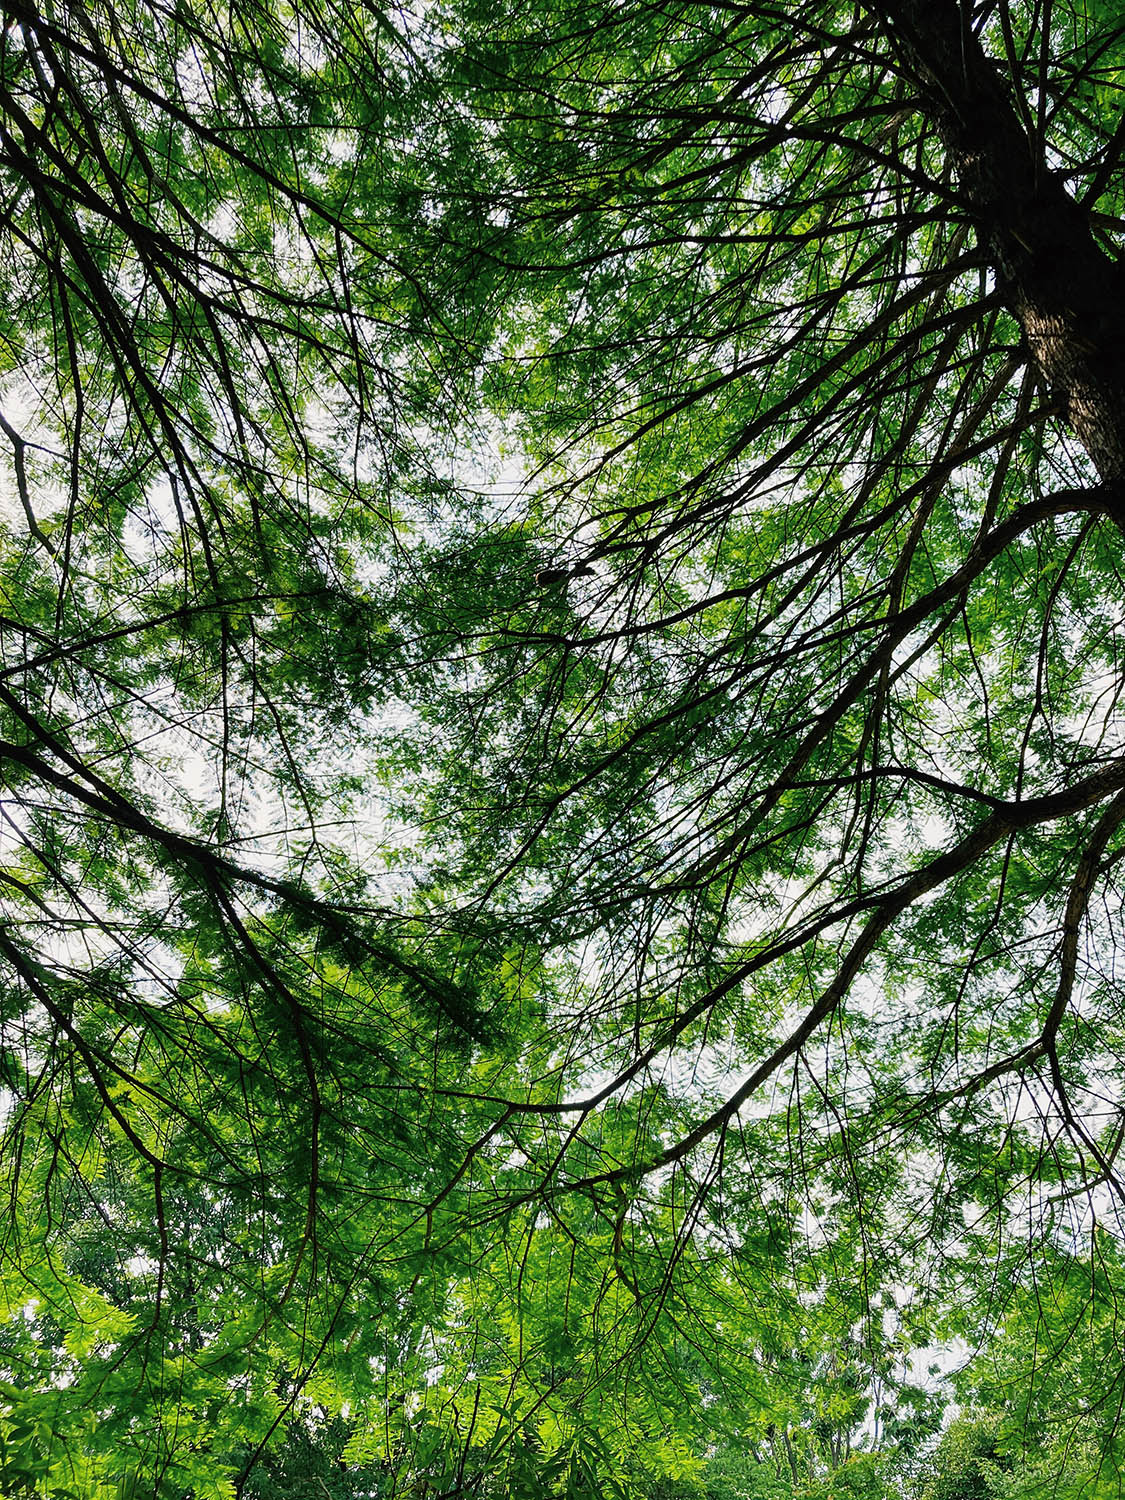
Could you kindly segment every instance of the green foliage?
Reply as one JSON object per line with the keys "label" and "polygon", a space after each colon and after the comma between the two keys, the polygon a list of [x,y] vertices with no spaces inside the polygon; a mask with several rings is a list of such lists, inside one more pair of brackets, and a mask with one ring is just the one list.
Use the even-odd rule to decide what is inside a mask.
{"label": "green foliage", "polygon": [[866,1500],[1116,1495],[1122,1472],[1120,1115],[1125,1039],[1116,953],[1125,795],[1119,649],[1125,417],[1120,17],[1110,5],[744,3],[453,0],[390,11],[348,1],[11,3],[0,40],[0,700],[0,1080],[6,1218],[0,1231],[0,1490],[83,1500],[342,1500],[362,1496]]}
{"label": "green foliage", "polygon": [[928,1471],[921,1488],[921,1500],[993,1500],[994,1496],[1012,1493],[1006,1481],[1011,1464],[1005,1462],[998,1450],[995,1423],[987,1419],[961,1416],[955,1419],[943,1435],[927,1467]]}

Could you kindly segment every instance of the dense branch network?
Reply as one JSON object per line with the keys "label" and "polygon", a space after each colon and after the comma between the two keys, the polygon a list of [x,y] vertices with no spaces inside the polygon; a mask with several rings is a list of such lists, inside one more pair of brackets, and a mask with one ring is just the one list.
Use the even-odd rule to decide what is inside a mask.
{"label": "dense branch network", "polygon": [[[12,297],[1,328],[0,446],[7,445],[0,612],[0,1019],[10,1217],[0,1241],[0,1477],[17,1494],[48,1477],[61,1494],[251,1495],[284,1444],[344,1422],[348,1461],[379,1494],[660,1493],[748,1443],[758,1488],[826,1485],[862,1452],[873,1494],[901,1488],[941,1415],[903,1353],[945,1336],[995,1353],[964,1376],[969,1396],[1024,1390],[1023,1429],[1054,1462],[1059,1393],[1037,1374],[1045,1338],[1062,1378],[1087,1379],[1035,1300],[1049,1283],[1065,1326],[1113,1343],[1118,1292],[1123,1025],[1116,972],[1125,776],[1119,709],[1125,420],[1119,22],[1110,8],[1061,4],[441,4],[401,13],[343,4],[36,7],[17,0],[0,33],[0,251]],[[1096,1401],[1071,1422],[1074,1484],[1112,1461],[1113,1421]]]}

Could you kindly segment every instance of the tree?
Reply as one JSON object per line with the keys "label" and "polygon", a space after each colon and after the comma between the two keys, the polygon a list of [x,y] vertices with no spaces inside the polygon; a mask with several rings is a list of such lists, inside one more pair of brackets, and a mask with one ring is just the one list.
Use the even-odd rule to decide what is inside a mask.
{"label": "tree", "polygon": [[[5,549],[3,1013],[11,1217],[3,1241],[6,1481],[61,1493],[248,1494],[300,1414],[349,1411],[346,1455],[394,1489],[564,1494],[698,1482],[715,1443],[750,1442],[814,1487],[864,1445],[908,1471],[935,1416],[907,1358],[938,1335],[988,1347],[1049,1283],[1074,1337],[1103,1314],[1064,1290],[1116,1220],[1122,1014],[1113,970],[1125,777],[1116,728],[1125,382],[1122,365],[1120,17],[1097,4],[488,4],[453,1],[411,14],[340,5],[8,8],[0,58],[4,260],[14,297],[4,332],[12,509]],[[490,484],[470,472],[497,440],[510,458]]]}
{"label": "tree", "polygon": [[[389,526],[388,507],[411,449],[391,367],[411,335],[379,209],[397,102],[409,92],[380,54],[395,38],[376,10],[105,6],[63,11],[16,6],[4,12],[0,122],[5,286],[3,433],[10,448],[10,513],[4,548],[2,1012],[8,1190],[2,1269],[9,1413],[2,1484],[78,1493],[220,1494],[299,1398],[325,1344],[366,1372],[370,1349],[344,1353],[360,1312],[341,1306],[362,1269],[364,1307],[381,1306],[372,1241],[353,1216],[357,1192],[403,1262],[414,1243],[380,1196],[378,1163],[394,1161],[392,1198],[442,1168],[441,1126],[415,1119],[411,1056],[433,1082],[431,1052],[452,1022],[471,1032],[458,991],[413,960],[408,918],[386,911],[330,838],[355,770],[336,725],[362,715],[378,680],[387,634],[356,574]],[[381,1334],[390,1347],[410,1320],[387,1317]],[[356,138],[364,149],[335,157],[333,142]],[[367,1103],[358,1123],[347,1103],[361,1088]]]}
{"label": "tree", "polygon": [[971,1417],[952,1424],[934,1456],[934,1473],[924,1492],[927,1500],[974,1487],[980,1493],[1027,1495],[1048,1487],[1062,1495],[1099,1495],[1116,1490],[1122,1465],[1120,1409],[1122,1402],[1120,1331],[1121,1244],[1118,1237],[1097,1226],[1086,1244],[1055,1242],[1042,1254],[1034,1283],[1018,1276],[1001,1325],[959,1376],[959,1393]]}
{"label": "tree", "polygon": [[[1122,48],[1120,18],[1097,8],[978,6],[613,7],[447,7],[447,94],[478,126],[478,163],[427,214],[433,260],[462,270],[465,301],[492,314],[478,390],[518,431],[532,471],[530,515],[491,496],[459,535],[436,542],[431,576],[406,587],[401,619],[420,619],[418,661],[451,663],[432,691],[432,718],[451,725],[445,775],[421,814],[437,832],[433,899],[460,930],[527,934],[560,986],[559,1089],[542,1104],[498,1088],[541,1202],[625,1193],[639,1222],[679,1196],[673,1219],[725,1225],[735,1241],[769,1204],[810,1206],[834,1255],[862,1227],[848,1257],[863,1290],[851,1313],[871,1333],[895,1281],[927,1287],[903,1321],[908,1342],[938,1315],[947,1332],[963,1329],[965,1218],[979,1253],[1017,1233],[1027,1278],[1048,1274],[1051,1242],[1114,1212],[1120,1017],[1114,977],[1117,829],[1125,811],[1114,725],[1120,674],[1113,640],[1120,543],[1120,130],[1109,100]],[[605,1150],[604,1110],[629,1093],[650,1100],[647,1125]],[[682,1240],[666,1240],[648,1305],[675,1286]],[[1003,1287],[989,1283],[989,1317],[1003,1317]]]}

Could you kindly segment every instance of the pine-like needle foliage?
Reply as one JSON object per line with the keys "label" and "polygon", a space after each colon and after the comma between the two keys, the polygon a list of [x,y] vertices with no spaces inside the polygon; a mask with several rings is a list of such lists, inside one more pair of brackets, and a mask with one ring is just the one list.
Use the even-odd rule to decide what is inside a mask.
{"label": "pine-like needle foliage", "polygon": [[[1125,25],[1115,6],[1073,3],[447,3],[404,13],[346,4],[7,7],[0,60],[4,536],[0,552],[0,985],[9,1216],[0,1237],[0,1474],[9,1493],[173,1499],[304,1494],[770,1496],[1117,1492],[1122,1460],[1120,1149],[1125,1029],[1117,966],[1125,780],[1120,711],[1125,453],[1125,275],[1122,271]],[[947,1388],[924,1352],[945,1342],[965,1410],[932,1451]]]}

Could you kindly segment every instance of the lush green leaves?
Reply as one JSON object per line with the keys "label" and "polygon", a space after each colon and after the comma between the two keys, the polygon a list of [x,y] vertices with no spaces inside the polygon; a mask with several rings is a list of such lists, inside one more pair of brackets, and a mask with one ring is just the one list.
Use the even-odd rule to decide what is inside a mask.
{"label": "lush green leaves", "polygon": [[345,4],[31,7],[20,0],[0,32],[0,257],[9,291],[0,323],[0,1048],[8,1210],[0,1239],[0,1472],[5,1492],[87,1497],[423,1494],[700,1497],[1100,1494],[1118,1483],[1122,1021],[1116,957],[1125,789],[1118,708],[1125,383],[1119,369],[1122,26],[1113,6],[522,3],[452,0],[403,12]]}

